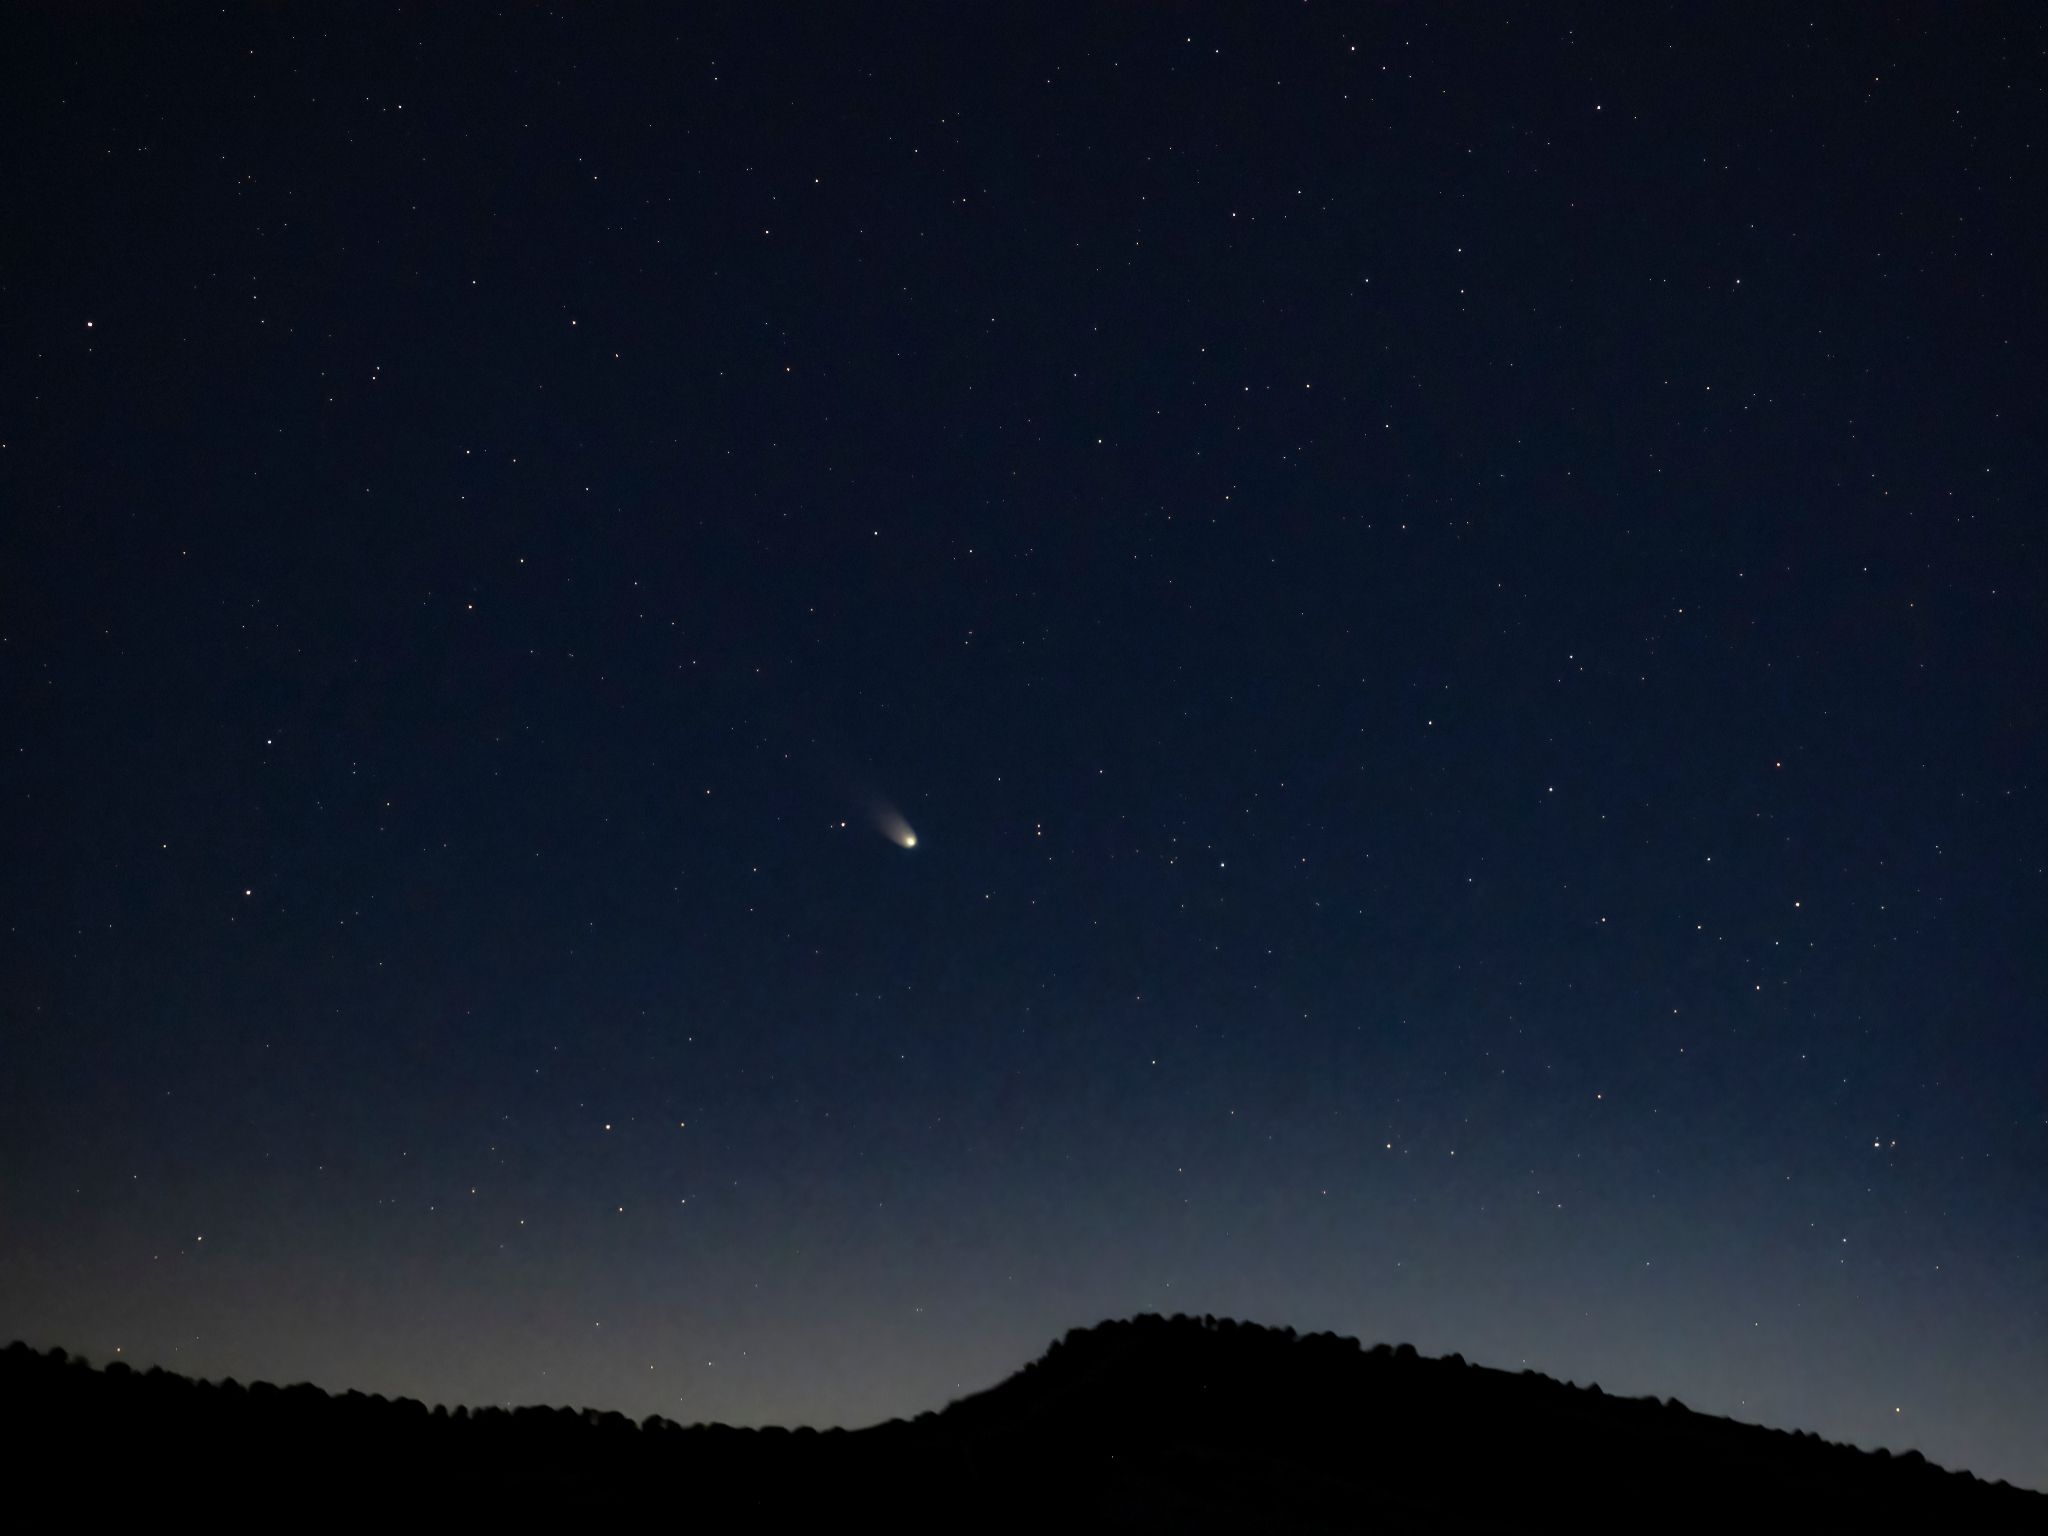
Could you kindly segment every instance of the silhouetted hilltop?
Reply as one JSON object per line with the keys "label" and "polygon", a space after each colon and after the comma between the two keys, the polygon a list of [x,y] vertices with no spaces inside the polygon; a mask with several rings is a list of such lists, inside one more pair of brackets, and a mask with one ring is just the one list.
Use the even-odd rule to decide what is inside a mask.
{"label": "silhouetted hilltop", "polygon": [[1502,1372],[1349,1339],[1201,1318],[1144,1316],[1073,1331],[1008,1380],[937,1411],[859,1431],[744,1430],[557,1408],[429,1408],[413,1400],[132,1371],[14,1344],[0,1354],[0,1399],[19,1464],[61,1481],[120,1467],[129,1486],[171,1488],[288,1515],[342,1504],[561,1512],[661,1505],[703,1519],[884,1520],[898,1527],[1021,1528],[1046,1522],[1161,1530],[1517,1529],[1554,1524],[1693,1526],[1760,1517],[2046,1529],[2048,1497],[1935,1467],[1913,1451],[1894,1457],[1690,1412],[1676,1401],[1617,1398],[1534,1374]]}

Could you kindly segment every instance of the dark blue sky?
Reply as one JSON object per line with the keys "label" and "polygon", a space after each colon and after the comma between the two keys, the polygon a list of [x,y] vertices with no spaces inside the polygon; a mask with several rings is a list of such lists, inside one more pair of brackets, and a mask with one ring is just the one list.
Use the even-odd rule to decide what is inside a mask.
{"label": "dark blue sky", "polygon": [[[868,1422],[990,1383],[1067,1326],[1137,1310],[1216,1312],[1452,1351],[2048,1485],[2048,1161],[2042,704],[2045,23],[2033,7],[885,7],[16,13],[0,38],[10,210],[0,242],[0,783],[8,896],[0,958],[0,1333],[174,1368],[472,1401],[563,1401],[729,1422]],[[880,835],[877,805],[917,829],[909,850]]]}

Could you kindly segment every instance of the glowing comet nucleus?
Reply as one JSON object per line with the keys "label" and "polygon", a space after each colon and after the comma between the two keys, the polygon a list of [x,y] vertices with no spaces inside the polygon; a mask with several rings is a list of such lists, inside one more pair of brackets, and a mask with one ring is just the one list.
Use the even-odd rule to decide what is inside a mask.
{"label": "glowing comet nucleus", "polygon": [[872,813],[875,827],[881,834],[900,847],[910,849],[917,846],[917,835],[899,811],[884,803],[876,803]]}

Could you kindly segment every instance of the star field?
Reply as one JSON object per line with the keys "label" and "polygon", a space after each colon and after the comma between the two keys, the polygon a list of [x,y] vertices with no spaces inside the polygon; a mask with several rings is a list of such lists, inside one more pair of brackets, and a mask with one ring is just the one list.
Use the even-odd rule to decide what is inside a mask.
{"label": "star field", "polygon": [[455,1402],[578,1402],[693,1421],[857,1424],[943,1405],[1100,1316],[1185,1310],[1412,1343],[2048,1486],[2048,957],[2041,691],[2044,42],[2032,9],[1232,7],[582,10],[17,14],[4,23],[13,210],[0,252],[0,686],[7,912],[0,938],[0,1331],[102,1358]]}

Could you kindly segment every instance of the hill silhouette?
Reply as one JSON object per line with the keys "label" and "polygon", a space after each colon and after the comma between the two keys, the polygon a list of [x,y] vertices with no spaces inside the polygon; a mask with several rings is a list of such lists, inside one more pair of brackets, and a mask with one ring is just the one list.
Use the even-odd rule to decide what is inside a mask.
{"label": "hill silhouette", "polygon": [[1760,1517],[1894,1524],[1936,1522],[1973,1529],[2048,1528],[2048,1497],[1936,1467],[1914,1452],[1891,1456],[1691,1412],[1675,1400],[1635,1399],[1378,1344],[1219,1320],[1147,1315],[1071,1332],[1011,1378],[939,1410],[857,1431],[753,1430],[562,1408],[453,1408],[314,1387],[203,1381],[12,1345],[0,1353],[0,1399],[16,1466],[51,1488],[95,1488],[115,1469],[132,1495],[198,1497],[214,1510],[338,1518],[347,1510],[526,1513],[564,1517],[657,1510],[684,1518],[991,1530],[1060,1524],[1135,1530],[1522,1529],[1558,1525],[1692,1527]]}

